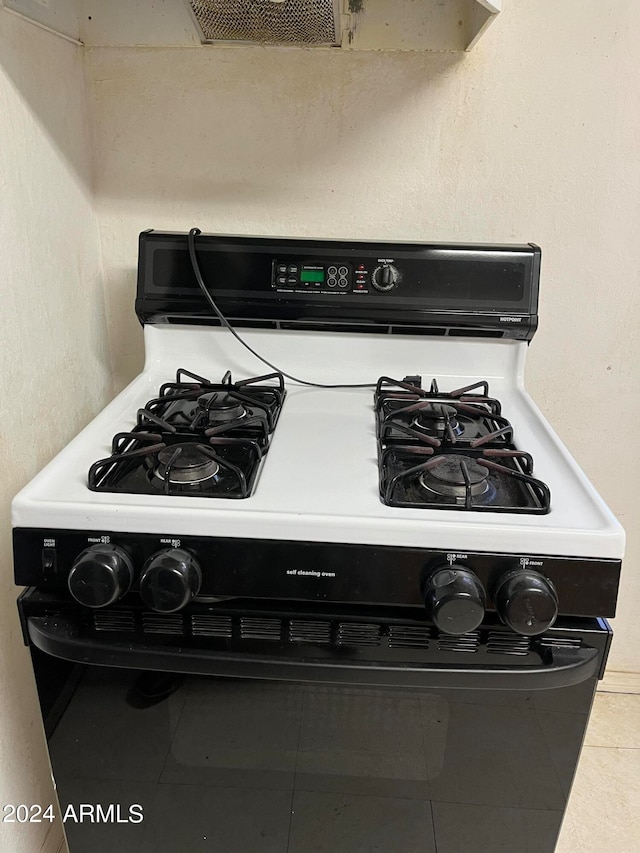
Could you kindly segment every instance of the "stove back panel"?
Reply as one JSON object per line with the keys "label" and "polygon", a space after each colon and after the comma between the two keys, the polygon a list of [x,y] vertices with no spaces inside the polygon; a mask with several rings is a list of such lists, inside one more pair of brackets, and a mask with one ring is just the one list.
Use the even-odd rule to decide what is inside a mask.
{"label": "stove back panel", "polygon": [[[488,245],[381,243],[233,237],[201,235],[196,240],[198,260],[206,286],[227,318],[237,325],[358,331],[530,339],[536,329],[540,256],[540,249],[532,244],[497,246]],[[140,236],[136,311],[142,323],[178,322],[217,323],[197,284],[190,261],[186,234],[145,231]]]}

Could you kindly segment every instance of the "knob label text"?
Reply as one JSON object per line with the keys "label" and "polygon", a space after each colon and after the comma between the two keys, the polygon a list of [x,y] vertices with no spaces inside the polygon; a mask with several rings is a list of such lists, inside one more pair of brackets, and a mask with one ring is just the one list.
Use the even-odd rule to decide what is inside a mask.
{"label": "knob label text", "polygon": [[336,578],[336,573],[332,571],[320,571],[312,570],[290,569],[286,571],[287,576],[311,577],[320,578]]}

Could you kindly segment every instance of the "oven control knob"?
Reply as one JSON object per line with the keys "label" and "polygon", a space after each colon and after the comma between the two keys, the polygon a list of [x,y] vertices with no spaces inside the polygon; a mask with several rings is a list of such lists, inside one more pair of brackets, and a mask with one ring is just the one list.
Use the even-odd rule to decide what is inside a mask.
{"label": "oven control knob", "polygon": [[93,608],[105,607],[115,602],[129,590],[133,579],[134,571],[131,559],[127,552],[118,546],[109,544],[96,544],[85,549],[74,562],[68,576],[68,587],[71,594],[80,604]]}
{"label": "oven control knob", "polygon": [[425,604],[430,618],[441,631],[448,634],[460,635],[475,630],[481,623],[484,617],[486,597],[482,584],[474,572],[464,567],[453,564],[438,568],[430,574],[425,583],[423,591]]}
{"label": "oven control knob", "polygon": [[518,570],[501,577],[494,594],[496,609],[503,623],[519,634],[527,636],[533,636],[541,634],[554,624],[558,614],[558,599],[554,588],[550,581],[539,572],[532,570]]}
{"label": "oven control knob", "polygon": [[380,291],[385,292],[394,288],[398,280],[399,274],[395,266],[388,264],[383,264],[375,269],[372,275],[372,283],[375,288]]}
{"label": "oven control knob", "polygon": [[157,612],[170,613],[182,609],[198,594],[202,581],[202,574],[199,564],[188,551],[177,548],[170,548],[159,552],[150,557],[144,565],[139,584],[141,597],[146,605]]}

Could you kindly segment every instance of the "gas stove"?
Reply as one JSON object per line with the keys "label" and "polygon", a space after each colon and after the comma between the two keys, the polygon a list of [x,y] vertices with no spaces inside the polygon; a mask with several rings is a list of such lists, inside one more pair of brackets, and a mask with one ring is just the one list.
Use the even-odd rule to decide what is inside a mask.
{"label": "gas stove", "polygon": [[[144,326],[146,362],[143,372],[16,497],[13,505],[16,581],[96,610],[140,602],[154,612],[175,613],[194,604],[235,598],[254,602],[426,607],[426,619],[445,632],[459,635],[476,628],[492,613],[519,634],[540,635],[559,617],[614,615],[624,536],[619,525],[522,387],[527,345],[536,328],[540,250],[533,246],[411,245],[198,237],[198,260],[207,288],[250,347],[278,368],[254,377],[260,362],[215,319],[196,283],[185,234],[142,233],[136,310]],[[292,370],[310,385],[285,379]]]}
{"label": "gas stove", "polygon": [[120,850],[235,849],[299,853],[319,843],[322,849],[467,850],[553,853],[597,683],[607,664],[624,541],[622,529],[523,388],[526,348],[536,328],[540,250],[534,246],[413,245],[241,238],[144,232],[141,236],[136,311],[144,326],[145,368],[13,501],[15,574],[25,641],[30,651],[60,804],[115,802],[129,791],[145,821],[137,828],[65,823],[70,853],[113,847],[114,829]]}

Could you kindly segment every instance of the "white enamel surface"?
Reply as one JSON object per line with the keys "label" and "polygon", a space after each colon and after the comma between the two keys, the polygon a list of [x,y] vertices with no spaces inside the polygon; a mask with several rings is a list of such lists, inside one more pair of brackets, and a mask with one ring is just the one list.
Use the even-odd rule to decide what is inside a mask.
{"label": "white enamel surface", "polygon": [[245,500],[93,493],[85,486],[89,464],[108,455],[112,434],[134,427],[137,411],[180,366],[217,381],[228,368],[238,378],[267,371],[224,330],[190,327],[162,326],[145,328],[147,362],[144,372],[14,500],[14,525],[187,535],[199,535],[360,543],[449,549],[620,558],[625,544],[622,530],[520,385],[526,345],[519,343],[380,336],[318,335],[276,331],[245,333],[246,340],[284,369],[311,381],[374,382],[383,373],[401,378],[410,372],[438,378],[443,391],[483,378],[490,380],[490,393],[502,400],[504,414],[514,424],[516,445],[534,455],[534,474],[550,486],[553,509],[545,516],[394,508],[385,506],[379,499],[372,389],[313,389],[289,383],[284,407],[253,495]]}

